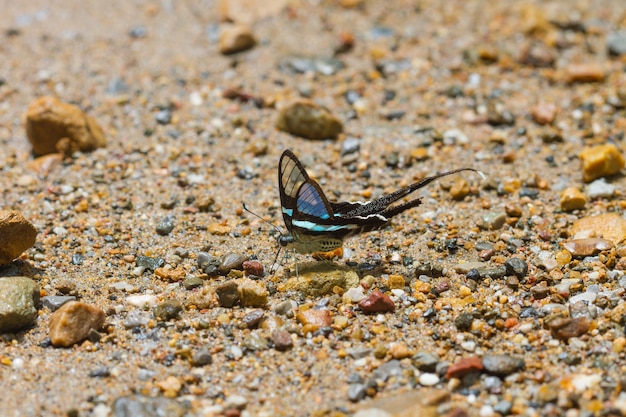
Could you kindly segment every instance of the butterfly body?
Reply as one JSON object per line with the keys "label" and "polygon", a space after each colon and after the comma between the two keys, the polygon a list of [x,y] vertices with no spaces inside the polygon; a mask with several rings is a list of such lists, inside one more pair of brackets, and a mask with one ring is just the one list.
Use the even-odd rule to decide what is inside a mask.
{"label": "butterfly body", "polygon": [[471,168],[464,168],[429,177],[370,202],[330,202],[317,182],[309,177],[303,165],[290,150],[285,150],[280,158],[278,174],[282,215],[289,234],[279,237],[280,246],[295,249],[298,253],[327,252],[341,247],[346,238],[385,227],[395,215],[421,204],[421,199],[417,198],[395,206],[390,206],[391,204],[440,177],[466,170],[476,171]]}

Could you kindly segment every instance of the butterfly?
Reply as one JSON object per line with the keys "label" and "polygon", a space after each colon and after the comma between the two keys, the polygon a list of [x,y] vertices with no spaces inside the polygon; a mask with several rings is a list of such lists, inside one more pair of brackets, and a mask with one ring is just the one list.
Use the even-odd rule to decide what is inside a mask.
{"label": "butterfly", "polygon": [[346,238],[382,228],[388,225],[393,217],[405,211],[421,204],[421,197],[393,206],[392,204],[439,178],[464,171],[474,171],[483,176],[481,172],[472,168],[462,168],[431,176],[369,202],[330,202],[318,183],[309,176],[304,167],[292,151],[287,149],[281,155],[278,168],[278,179],[282,214],[288,233],[281,235],[278,239],[280,246],[292,249],[299,253],[327,252],[340,248]]}

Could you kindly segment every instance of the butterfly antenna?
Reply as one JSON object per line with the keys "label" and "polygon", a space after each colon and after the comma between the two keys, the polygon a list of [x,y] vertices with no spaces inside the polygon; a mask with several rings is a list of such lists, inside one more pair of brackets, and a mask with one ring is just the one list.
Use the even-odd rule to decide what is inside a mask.
{"label": "butterfly antenna", "polygon": [[[257,214],[248,209],[243,201],[242,202],[242,206],[244,210],[257,218],[263,222],[269,225],[281,235],[279,236],[284,236],[284,235],[280,229],[275,225],[271,223]],[[278,245],[278,250],[270,268],[269,272],[272,274],[274,273],[274,267],[276,264],[277,260],[282,248],[281,245]]]}

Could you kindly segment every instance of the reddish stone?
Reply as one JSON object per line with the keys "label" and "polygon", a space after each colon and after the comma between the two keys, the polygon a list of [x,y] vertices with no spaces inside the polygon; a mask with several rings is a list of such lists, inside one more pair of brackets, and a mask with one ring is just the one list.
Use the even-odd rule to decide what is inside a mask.
{"label": "reddish stone", "polygon": [[557,339],[565,341],[572,337],[578,337],[588,332],[590,327],[590,323],[588,319],[584,317],[580,317],[576,318],[558,318],[551,321],[549,325],[552,336]]}
{"label": "reddish stone", "polygon": [[448,369],[446,373],[446,378],[461,378],[473,372],[480,372],[484,367],[481,358],[477,357],[467,357],[469,358],[464,358],[455,364],[451,365]]}
{"label": "reddish stone", "polygon": [[391,312],[395,311],[395,305],[391,298],[381,292],[377,290],[373,292],[365,299],[358,303],[363,312],[368,313],[374,313]]}
{"label": "reddish stone", "polygon": [[262,263],[257,260],[248,260],[243,262],[242,266],[244,271],[249,275],[259,276],[260,277],[264,275],[264,267]]}

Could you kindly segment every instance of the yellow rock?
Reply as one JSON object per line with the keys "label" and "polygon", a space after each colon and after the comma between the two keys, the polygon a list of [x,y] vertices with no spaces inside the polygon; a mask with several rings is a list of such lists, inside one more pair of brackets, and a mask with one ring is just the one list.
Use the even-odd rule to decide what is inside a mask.
{"label": "yellow rock", "polygon": [[17,211],[10,211],[0,210],[0,265],[8,263],[16,258],[35,243],[37,232],[34,226]]}
{"label": "yellow rock", "polygon": [[276,122],[276,127],[280,130],[285,131],[294,135],[309,139],[337,139],[338,135],[342,132],[343,126],[340,120],[331,114],[329,110],[308,100],[299,100],[287,106],[280,111],[279,116]]}
{"label": "yellow rock", "polygon": [[90,151],[106,145],[106,140],[102,129],[94,119],[86,114],[76,106],[65,103],[54,97],[46,96],[38,99],[29,105],[26,115],[26,132],[33,149],[33,153],[38,156],[58,152],[70,154],[76,151]]}
{"label": "yellow rock", "polygon": [[584,209],[587,201],[586,197],[581,191],[574,187],[569,187],[564,190],[561,194],[560,199],[560,205],[562,210],[567,212],[577,210]]}
{"label": "yellow rock", "polygon": [[605,144],[586,149],[579,154],[582,164],[584,182],[590,182],[598,178],[614,175],[620,171],[625,166],[625,159],[615,145],[611,144]]}
{"label": "yellow rock", "polygon": [[616,213],[608,213],[596,216],[585,217],[575,221],[570,230],[570,235],[576,238],[595,237],[601,237],[610,241],[616,245],[626,239],[626,220]]}
{"label": "yellow rock", "polygon": [[106,315],[101,309],[81,302],[71,301],[65,304],[50,316],[49,323],[49,335],[52,345],[57,346],[67,347],[86,339],[91,329],[99,330],[104,323]]}
{"label": "yellow rock", "polygon": [[234,26],[224,28],[221,32],[220,37],[220,53],[227,55],[245,51],[254,47],[257,43],[255,38],[249,27],[245,25],[232,25]]}
{"label": "yellow rock", "polygon": [[406,282],[403,276],[394,274],[388,277],[387,284],[390,289],[403,289],[405,285]]}

